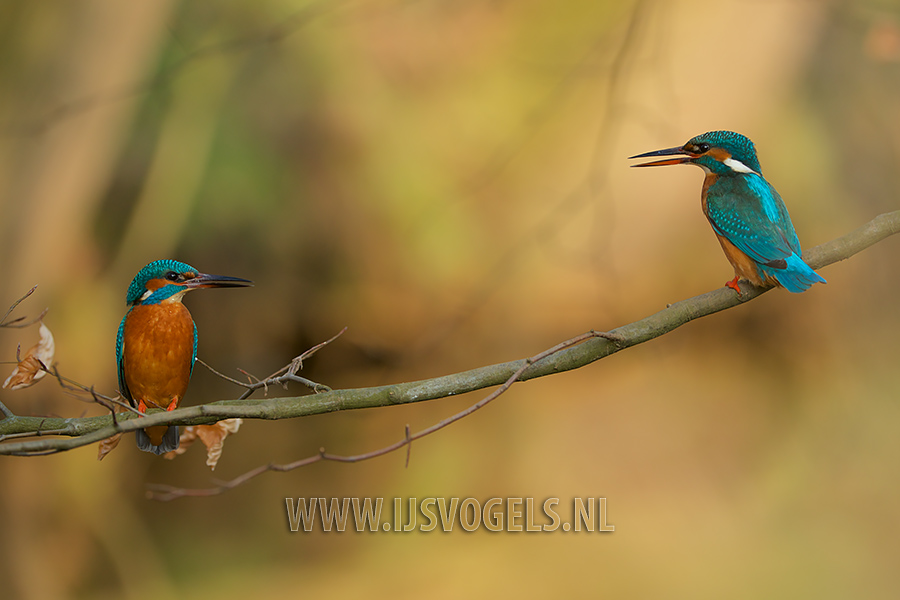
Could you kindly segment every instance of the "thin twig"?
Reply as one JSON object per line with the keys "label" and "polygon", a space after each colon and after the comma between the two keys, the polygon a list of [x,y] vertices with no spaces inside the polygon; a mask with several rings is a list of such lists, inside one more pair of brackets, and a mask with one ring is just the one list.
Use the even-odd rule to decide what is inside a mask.
{"label": "thin twig", "polygon": [[[112,397],[100,393],[95,390],[94,386],[89,387],[60,374],[56,365],[49,369],[42,365],[43,369],[57,380],[62,388],[67,391],[72,393],[72,396],[80,400],[87,401],[81,398],[79,394],[90,394],[92,402],[97,403],[114,413],[114,405],[139,415],[144,415],[129,403],[121,400],[121,396]],[[115,418],[113,415],[113,420],[115,423]]]}
{"label": "thin twig", "polygon": [[407,448],[406,465],[408,467],[412,442],[432,434],[468,416],[484,407],[504,393],[533,365],[565,349],[579,344],[592,338],[599,337],[616,342],[623,341],[620,335],[592,330],[560,343],[527,359],[501,386],[471,406],[425,429],[410,435],[410,426],[406,425],[404,438],[382,448],[361,454],[350,456],[330,454],[323,448],[315,455],[285,465],[269,464],[254,469],[212,488],[194,489],[163,485],[149,485],[147,494],[148,498],[166,501],[188,496],[209,496],[218,495],[245,483],[257,476],[269,471],[290,471],[320,461],[330,461],[346,463],[353,463],[365,461],[391,453],[405,446]]}
{"label": "thin twig", "polygon": [[[6,312],[3,317],[0,321],[0,326],[6,326],[10,325],[6,322],[7,317],[11,314],[20,303],[36,291],[37,285],[35,285],[27,292],[21,297],[12,304]],[[21,317],[11,322],[11,323],[20,320],[25,317]]]}
{"label": "thin twig", "polygon": [[20,329],[29,327],[43,320],[49,311],[49,307],[45,307],[38,316],[30,320],[22,322],[26,317],[21,317],[2,325],[4,327]]}
{"label": "thin twig", "polygon": [[239,380],[230,377],[220,372],[198,357],[197,356],[196,361],[213,373],[215,375],[236,385],[243,387],[247,387],[253,384],[248,384]]}
{"label": "thin twig", "polygon": [[0,435],[0,442],[5,441],[9,439],[13,439],[27,437],[37,437],[49,435],[65,435],[66,431],[65,429],[49,430],[42,430],[38,429],[32,432],[12,433],[13,434]]}
{"label": "thin twig", "polygon": [[27,322],[22,322],[27,318],[23,316],[16,318],[10,321],[5,321],[9,316],[21,302],[34,293],[38,286],[35,285],[21,297],[12,304],[0,320],[0,327],[11,328],[26,328],[40,321],[47,313],[50,308],[45,308],[37,317]]}
{"label": "thin twig", "polygon": [[[61,375],[56,365],[49,367],[39,360],[40,369],[58,381],[59,385],[73,397],[81,401],[86,401],[80,394],[89,394],[91,398],[90,402],[98,404],[110,411],[112,424],[115,429],[119,428],[115,407],[118,406],[140,415],[142,414],[133,407],[119,399],[121,397],[110,397],[97,392],[93,386],[89,387]],[[50,430],[41,429],[46,419],[42,419],[37,427],[29,431],[24,431],[0,435],[0,442],[7,440],[28,437],[39,437],[49,435],[65,435],[70,433],[69,429],[62,428]],[[0,410],[6,418],[20,419],[4,405],[0,402]]]}
{"label": "thin twig", "polygon": [[408,468],[410,460],[411,455],[412,441],[410,433],[410,425],[406,423],[405,428],[405,435],[407,451],[406,455],[405,468]]}
{"label": "thin twig", "polygon": [[348,331],[346,325],[342,330],[327,340],[323,341],[308,349],[298,356],[292,359],[290,363],[279,369],[264,379],[260,379],[254,375],[242,369],[238,370],[254,381],[244,382],[228,376],[220,372],[198,358],[196,360],[214,374],[223,379],[246,389],[246,390],[238,399],[243,400],[249,397],[252,393],[261,388],[265,388],[267,394],[269,385],[285,385],[289,382],[300,383],[317,393],[331,391],[330,387],[296,375],[297,371],[301,369],[304,361]]}
{"label": "thin twig", "polygon": [[0,401],[0,410],[3,414],[5,419],[13,419],[17,416],[7,407]]}

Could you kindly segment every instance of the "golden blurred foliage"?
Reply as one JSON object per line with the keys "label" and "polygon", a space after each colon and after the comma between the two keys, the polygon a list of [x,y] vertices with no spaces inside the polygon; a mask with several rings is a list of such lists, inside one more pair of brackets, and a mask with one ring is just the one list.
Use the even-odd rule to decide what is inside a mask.
{"label": "golden blurred foliage", "polygon": [[[804,247],[820,244],[898,206],[900,129],[899,7],[896,2],[518,0],[287,0],[192,2],[165,0],[42,2],[7,0],[0,10],[0,309],[38,283],[40,287],[18,310],[34,315],[47,305],[61,373],[106,393],[116,390],[114,340],[130,278],[151,259],[176,258],[209,272],[250,278],[257,286],[241,293],[205,292],[187,299],[200,332],[199,357],[225,373],[269,374],[346,325],[349,332],[307,362],[302,375],[339,389],[430,377],[530,355],[588,329],[608,330],[715,287],[733,276],[699,208],[699,169],[631,170],[625,156],[673,145],[713,128],[737,130],[755,140],[766,177],[782,193]],[[216,598],[308,596],[427,597],[892,597],[900,584],[895,565],[900,535],[900,409],[897,239],[891,239],[822,273],[829,283],[799,296],[777,291],[579,371],[517,385],[489,408],[413,445],[408,469],[402,452],[357,465],[322,463],[285,474],[269,473],[220,497],[156,503],[143,498],[147,482],[204,488],[211,478],[199,447],[172,462],[137,452],[130,441],[99,463],[92,448],[44,458],[0,459],[0,587],[5,598]],[[291,533],[284,510],[286,497],[442,497],[606,498],[614,533]],[[325,449],[345,455],[375,449],[440,420],[482,397],[469,395],[444,401],[275,422],[246,421],[218,463],[216,476],[226,480],[267,462],[289,462]],[[105,410],[79,401],[48,379],[0,399],[17,414],[81,416]],[[241,391],[197,367],[186,404],[237,397]],[[32,344],[35,330],[2,330],[0,361],[14,363],[17,343]]]}

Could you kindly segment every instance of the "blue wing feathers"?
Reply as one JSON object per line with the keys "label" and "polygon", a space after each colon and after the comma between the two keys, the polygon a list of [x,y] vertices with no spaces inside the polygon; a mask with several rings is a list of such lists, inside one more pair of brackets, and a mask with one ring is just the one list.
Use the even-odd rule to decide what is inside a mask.
{"label": "blue wing feathers", "polygon": [[193,369],[197,358],[198,338],[197,328],[195,322],[193,325],[193,350],[191,364],[190,369],[190,373],[192,376]]}
{"label": "blue wing feathers", "polygon": [[756,263],[762,276],[775,277],[783,287],[795,293],[804,291],[817,282],[826,283],[821,277],[802,260],[799,240],[783,201],[775,189],[756,173],[737,177],[719,177],[709,189],[706,196],[707,216],[715,232],[727,239]]}
{"label": "blue wing feathers", "polygon": [[126,320],[131,311],[129,310],[123,318],[120,324],[117,335],[116,342],[117,371],[119,390],[125,399],[134,406],[133,399],[125,379],[124,368],[124,355],[123,351],[124,339],[124,328]]}
{"label": "blue wing feathers", "polygon": [[800,253],[799,241],[781,198],[770,185],[756,174],[740,177],[720,177],[708,190],[707,201],[708,217],[716,231],[725,237],[756,262],[765,263],[786,259],[791,255]]}
{"label": "blue wing feathers", "polygon": [[780,209],[784,208],[783,202],[776,190],[761,177],[756,175],[749,174],[742,179],[750,189],[759,202],[763,212],[768,219],[773,222],[778,222],[786,216],[786,211]]}

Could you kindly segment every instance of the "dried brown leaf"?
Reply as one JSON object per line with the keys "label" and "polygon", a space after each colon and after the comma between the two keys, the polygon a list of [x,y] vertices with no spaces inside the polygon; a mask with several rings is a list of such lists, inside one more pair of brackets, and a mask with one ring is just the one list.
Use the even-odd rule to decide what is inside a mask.
{"label": "dried brown leaf", "polygon": [[121,433],[117,433],[111,437],[100,441],[98,445],[98,461],[103,459],[110,451],[116,448],[123,434]]}
{"label": "dried brown leaf", "polygon": [[[98,461],[103,459],[107,454],[117,447],[123,434],[122,433],[118,433],[108,438],[100,441],[98,445]],[[124,407],[116,405],[115,408],[115,413],[124,413],[127,409]]]}
{"label": "dried brown leaf", "polygon": [[4,382],[2,388],[13,390],[23,389],[33,385],[47,374],[43,367],[45,366],[49,368],[53,361],[55,350],[55,342],[52,334],[42,321],[39,329],[40,341],[26,352],[10,375]]}

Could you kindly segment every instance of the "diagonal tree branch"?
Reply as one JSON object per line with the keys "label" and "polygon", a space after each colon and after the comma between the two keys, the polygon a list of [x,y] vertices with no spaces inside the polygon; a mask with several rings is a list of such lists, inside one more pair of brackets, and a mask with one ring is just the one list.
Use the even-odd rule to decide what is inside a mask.
{"label": "diagonal tree branch", "polygon": [[203,497],[217,495],[239,486],[264,473],[271,471],[286,472],[321,461],[330,461],[348,463],[355,463],[386,455],[406,446],[406,467],[409,464],[412,442],[432,434],[466,417],[485,406],[507,391],[530,365],[565,349],[581,343],[593,337],[601,337],[618,342],[618,336],[604,332],[597,332],[593,330],[562,342],[536,355],[525,360],[523,365],[518,369],[501,385],[488,395],[469,407],[418,432],[411,434],[409,424],[406,425],[404,438],[390,445],[365,453],[349,456],[345,456],[327,453],[323,447],[315,455],[286,464],[278,464],[270,463],[251,470],[233,479],[211,488],[191,489],[165,485],[148,485],[147,498],[163,501],[167,501],[186,496]]}
{"label": "diagonal tree branch", "polygon": [[[742,284],[741,296],[725,287],[670,305],[662,311],[609,332],[616,340],[591,336],[582,343],[548,355],[532,364],[526,359],[492,365],[432,379],[367,388],[336,390],[306,396],[255,400],[229,400],[178,409],[170,412],[158,411],[143,417],[121,413],[116,426],[109,415],[79,418],[8,417],[0,422],[0,437],[24,433],[64,435],[70,438],[45,438],[0,444],[0,455],[32,456],[60,452],[97,442],[118,433],[155,425],[171,424],[190,425],[210,424],[228,418],[287,419],[343,410],[380,407],[443,398],[503,384],[520,369],[524,368],[517,380],[522,381],[579,368],[622,350],[645,342],[665,334],[694,319],[713,314],[752,300],[769,290]],[[805,260],[816,269],[844,260],[900,231],[900,210],[877,217],[865,225],[837,239],[811,249],[804,254]]]}

